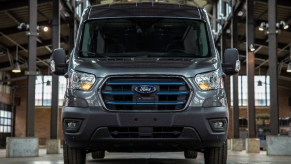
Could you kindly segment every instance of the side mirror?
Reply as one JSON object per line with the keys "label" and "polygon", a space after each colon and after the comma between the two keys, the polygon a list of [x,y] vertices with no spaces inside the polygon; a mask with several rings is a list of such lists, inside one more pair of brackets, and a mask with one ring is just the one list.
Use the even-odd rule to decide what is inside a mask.
{"label": "side mirror", "polygon": [[240,68],[239,54],[237,49],[235,48],[228,48],[230,49],[226,49],[224,54],[222,66],[223,70],[226,75],[233,75],[239,72]]}
{"label": "side mirror", "polygon": [[52,72],[56,75],[63,75],[67,72],[66,55],[64,49],[60,48],[58,49],[56,49],[53,51],[50,63],[50,67]]}

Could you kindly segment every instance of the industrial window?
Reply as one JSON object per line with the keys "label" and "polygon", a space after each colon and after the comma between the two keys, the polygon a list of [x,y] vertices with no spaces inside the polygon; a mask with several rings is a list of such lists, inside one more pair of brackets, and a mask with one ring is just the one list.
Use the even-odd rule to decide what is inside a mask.
{"label": "industrial window", "polygon": [[[255,106],[270,106],[270,85],[269,80],[270,82],[269,76],[255,76],[254,80],[255,82],[255,93]],[[247,76],[239,76],[238,79],[238,98],[239,106],[247,106],[248,104],[248,94],[247,85],[248,87],[247,80]],[[230,81],[231,89],[231,104],[233,107],[233,84],[232,82],[233,80],[231,76],[231,83]]]}
{"label": "industrial window", "polygon": [[[38,76],[36,77],[35,94],[35,105],[38,106],[51,106],[51,102],[52,86],[51,87],[52,76]],[[58,86],[59,94],[59,100],[58,104],[61,105],[63,101],[66,88],[66,79],[63,77],[59,77],[59,88]]]}
{"label": "industrial window", "polygon": [[3,104],[1,104],[0,111],[0,134],[7,133],[11,133],[12,129],[11,130],[12,124],[12,112],[4,108],[2,108],[3,106]]}

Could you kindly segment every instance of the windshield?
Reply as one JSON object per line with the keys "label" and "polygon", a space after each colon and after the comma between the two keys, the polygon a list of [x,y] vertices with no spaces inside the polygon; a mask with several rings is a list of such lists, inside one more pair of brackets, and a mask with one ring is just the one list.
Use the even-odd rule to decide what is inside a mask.
{"label": "windshield", "polygon": [[209,57],[210,55],[205,23],[201,21],[190,19],[150,18],[119,18],[117,19],[107,19],[87,21],[84,26],[79,56],[92,58],[99,57],[189,57],[194,58]]}

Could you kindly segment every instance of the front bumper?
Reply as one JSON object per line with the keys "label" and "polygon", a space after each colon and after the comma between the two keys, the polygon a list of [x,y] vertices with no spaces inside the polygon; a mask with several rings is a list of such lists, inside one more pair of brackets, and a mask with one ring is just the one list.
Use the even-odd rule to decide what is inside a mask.
{"label": "front bumper", "polygon": [[[201,150],[206,147],[219,147],[226,140],[228,123],[228,112],[227,107],[213,107],[209,108],[195,107],[188,107],[185,111],[163,113],[157,112],[146,112],[142,113],[132,112],[109,112],[100,107],[80,108],[78,107],[63,107],[62,119],[63,125],[64,138],[68,145],[72,147],[78,147],[90,150],[124,151],[172,151],[195,150]],[[182,128],[181,133],[174,137],[163,137],[163,135],[151,135],[153,128]],[[110,130],[110,128],[126,128],[130,129],[136,127],[139,134],[127,133],[128,135],[124,137],[116,137]],[[216,132],[210,124],[211,120],[224,120],[225,122],[224,129]],[[69,130],[67,127],[67,120],[79,120],[78,128],[74,131]]]}

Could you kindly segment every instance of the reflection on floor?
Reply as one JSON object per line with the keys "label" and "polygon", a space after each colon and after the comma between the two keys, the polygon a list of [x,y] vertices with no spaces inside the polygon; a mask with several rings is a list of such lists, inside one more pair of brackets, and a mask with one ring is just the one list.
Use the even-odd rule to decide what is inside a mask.
{"label": "reflection on floor", "polygon": [[[184,159],[183,153],[179,152],[172,152],[168,153],[106,153],[105,159],[101,160],[93,160],[89,153],[87,156],[87,164],[203,164],[204,162],[202,153],[199,154],[196,160]],[[228,151],[228,164],[290,164],[291,156],[267,156],[265,151],[261,151],[261,153],[257,154],[248,154],[244,151],[240,152],[236,152]],[[40,149],[39,153],[39,157],[27,158],[6,158],[5,155],[6,152],[5,149],[0,149],[0,163],[3,164],[62,164],[63,162],[62,154],[51,155],[47,155],[45,149]]]}

